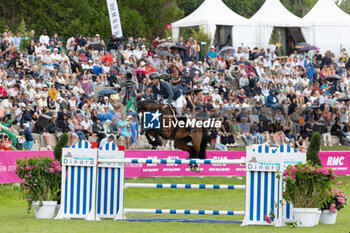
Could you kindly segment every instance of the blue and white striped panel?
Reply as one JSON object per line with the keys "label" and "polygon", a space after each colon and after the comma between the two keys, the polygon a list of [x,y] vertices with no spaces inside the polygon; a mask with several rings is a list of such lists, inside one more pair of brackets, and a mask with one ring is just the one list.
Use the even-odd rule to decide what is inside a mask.
{"label": "blue and white striped panel", "polygon": [[71,147],[71,148],[80,149],[87,149],[91,148],[92,144],[91,146],[91,143],[85,140],[83,140],[79,142]]}
{"label": "blue and white striped panel", "polygon": [[[275,204],[279,202],[279,198],[280,194],[279,192],[279,188],[280,183],[277,177],[277,172],[272,172],[250,171],[250,190],[248,206],[249,215],[248,218],[250,223],[257,224],[266,224],[265,217],[267,215],[269,216],[272,211],[278,218],[278,212],[276,208],[275,209]],[[271,219],[273,221],[275,220]]]}
{"label": "blue and white striped panel", "polygon": [[108,143],[101,147],[99,147],[99,150],[105,150],[118,151],[118,147],[115,143],[111,142]]}
{"label": "blue and white striped panel", "polygon": [[290,146],[285,144],[284,144],[279,147],[279,151],[282,153],[298,153],[298,151]]}
{"label": "blue and white striped panel", "polygon": [[[96,211],[98,216],[102,218],[115,218],[119,211],[122,211],[122,203],[123,201],[122,196],[124,180],[124,176],[123,172],[122,167],[115,166],[113,165],[105,167],[102,163],[98,168],[97,173],[97,188]],[[118,151],[118,147],[115,143],[111,142],[99,148],[99,154],[100,158],[107,155],[111,158],[124,158],[124,152]]]}
{"label": "blue and white striped panel", "polygon": [[66,183],[66,187],[64,197],[64,214],[65,216],[81,218],[85,218],[88,213],[90,212],[91,208],[92,195],[93,173],[93,167],[82,167],[68,166],[67,168]]}
{"label": "blue and white striped panel", "polygon": [[278,152],[282,153],[286,152],[287,153],[298,153],[298,151],[290,146],[285,144],[282,145],[278,147],[270,147],[266,145],[260,145],[252,149],[253,152],[258,153],[273,154],[280,153]]}
{"label": "blue and white striped panel", "polygon": [[120,204],[121,200],[120,195],[122,187],[122,180],[123,176],[121,176],[121,168],[112,168],[98,167],[97,186],[97,199],[96,203],[97,207],[96,210],[99,217],[104,218],[114,218],[120,210]]}
{"label": "blue and white striped panel", "polygon": [[283,201],[283,221],[286,222],[290,222],[294,221],[293,210],[293,205],[289,203],[287,203],[284,199]]}

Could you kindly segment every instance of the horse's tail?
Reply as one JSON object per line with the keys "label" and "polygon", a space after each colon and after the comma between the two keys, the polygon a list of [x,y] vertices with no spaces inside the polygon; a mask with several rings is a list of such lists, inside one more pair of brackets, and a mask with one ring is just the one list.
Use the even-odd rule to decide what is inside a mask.
{"label": "horse's tail", "polygon": [[202,138],[200,146],[199,157],[199,159],[205,159],[206,157],[206,151],[208,135],[207,136],[208,131],[207,128],[203,127],[202,130]]}

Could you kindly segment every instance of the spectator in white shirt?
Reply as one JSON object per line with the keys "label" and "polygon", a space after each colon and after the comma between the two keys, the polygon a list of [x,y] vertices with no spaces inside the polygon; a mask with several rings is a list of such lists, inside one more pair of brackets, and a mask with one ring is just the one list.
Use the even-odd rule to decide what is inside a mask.
{"label": "spectator in white shirt", "polygon": [[49,36],[47,35],[47,31],[48,30],[44,29],[43,33],[40,37],[39,40],[41,44],[47,44],[48,46],[49,42]]}
{"label": "spectator in white shirt", "polygon": [[58,54],[58,50],[56,47],[53,52],[50,56],[52,63],[60,63],[62,60],[59,53]]}

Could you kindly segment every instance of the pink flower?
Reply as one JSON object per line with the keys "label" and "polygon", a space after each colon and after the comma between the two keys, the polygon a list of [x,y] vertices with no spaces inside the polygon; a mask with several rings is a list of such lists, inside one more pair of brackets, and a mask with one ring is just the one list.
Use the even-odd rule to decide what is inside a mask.
{"label": "pink flower", "polygon": [[334,180],[335,180],[336,177],[334,176],[333,175],[331,179]]}
{"label": "pink flower", "polygon": [[33,199],[29,198],[26,198],[27,201],[31,201]]}
{"label": "pink flower", "polygon": [[328,175],[330,171],[327,169],[323,169],[322,174],[324,175]]}
{"label": "pink flower", "polygon": [[342,197],[338,197],[337,200],[340,204],[345,204],[345,199]]}
{"label": "pink flower", "polygon": [[25,184],[27,182],[25,181],[27,180],[23,179],[22,178],[21,183]]}
{"label": "pink flower", "polygon": [[331,194],[327,189],[326,192],[330,197],[331,195]]}
{"label": "pink flower", "polygon": [[32,174],[28,174],[30,178],[31,176],[32,178]]}
{"label": "pink flower", "polygon": [[53,169],[57,172],[61,172],[62,170],[61,166],[59,165],[57,166]]}
{"label": "pink flower", "polygon": [[26,169],[28,172],[30,169],[30,168],[27,164]]}
{"label": "pink flower", "polygon": [[292,174],[291,173],[291,178],[294,179],[296,178],[296,175]]}
{"label": "pink flower", "polygon": [[23,188],[27,190],[28,189],[30,189],[30,186],[24,185]]}
{"label": "pink flower", "polygon": [[52,168],[50,168],[46,170],[48,171],[46,172],[50,173],[54,173],[55,170]]}
{"label": "pink flower", "polygon": [[53,161],[50,165],[51,167],[55,167],[59,165],[59,161]]}
{"label": "pink flower", "polygon": [[265,215],[265,220],[266,222],[271,223],[272,222],[270,217],[267,215]]}
{"label": "pink flower", "polygon": [[339,186],[343,185],[342,184],[342,181],[338,181],[337,184]]}
{"label": "pink flower", "polygon": [[336,204],[333,203],[332,205],[331,203],[330,210],[332,213],[336,213],[337,211],[336,207],[335,209]]}
{"label": "pink flower", "polygon": [[285,170],[282,175],[286,178],[288,175],[288,170]]}
{"label": "pink flower", "polygon": [[294,166],[293,166],[290,171],[293,173],[294,172],[299,170]]}

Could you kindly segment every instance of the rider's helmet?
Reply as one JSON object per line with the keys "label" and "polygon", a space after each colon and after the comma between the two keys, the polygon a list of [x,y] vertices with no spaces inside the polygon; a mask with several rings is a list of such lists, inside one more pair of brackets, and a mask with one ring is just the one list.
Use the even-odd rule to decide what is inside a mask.
{"label": "rider's helmet", "polygon": [[160,79],[160,76],[158,72],[152,72],[149,77],[151,80],[156,79]]}

